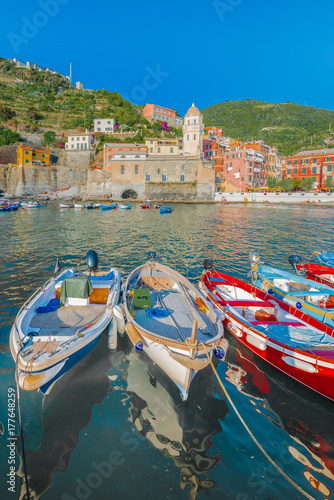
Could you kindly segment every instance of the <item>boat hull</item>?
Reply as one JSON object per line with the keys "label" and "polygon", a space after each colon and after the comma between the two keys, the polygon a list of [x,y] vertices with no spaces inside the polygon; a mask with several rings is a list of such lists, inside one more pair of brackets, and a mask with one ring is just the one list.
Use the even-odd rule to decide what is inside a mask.
{"label": "boat hull", "polygon": [[[200,288],[204,296],[214,304],[217,312],[224,315],[222,320],[228,332],[249,350],[260,358],[298,382],[334,401],[334,349],[325,346],[305,350],[282,343],[266,335],[251,324],[245,321],[226,304],[222,305],[208,284],[204,275],[200,284]],[[236,285],[244,284],[246,290],[262,300],[274,300],[276,304],[287,312],[294,314],[293,308],[264,292],[235,278],[232,278]],[[321,324],[310,318],[312,326],[321,328]],[[301,320],[303,316],[301,312],[296,310],[296,320]],[[334,332],[327,327],[323,326],[324,331],[332,336]],[[231,278],[225,274],[215,272],[216,277]]]}

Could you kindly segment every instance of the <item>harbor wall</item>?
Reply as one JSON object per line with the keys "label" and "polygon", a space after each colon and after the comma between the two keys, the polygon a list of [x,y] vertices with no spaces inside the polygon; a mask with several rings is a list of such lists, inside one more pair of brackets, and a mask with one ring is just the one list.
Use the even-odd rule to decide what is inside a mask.
{"label": "harbor wall", "polygon": [[261,192],[233,192],[220,192],[215,194],[214,201],[218,202],[231,203],[262,203],[276,204],[280,203],[289,204],[314,204],[319,203],[330,204],[334,204],[334,192],[330,193],[325,193],[303,192],[286,193],[282,192],[278,193],[269,193],[265,194]]}

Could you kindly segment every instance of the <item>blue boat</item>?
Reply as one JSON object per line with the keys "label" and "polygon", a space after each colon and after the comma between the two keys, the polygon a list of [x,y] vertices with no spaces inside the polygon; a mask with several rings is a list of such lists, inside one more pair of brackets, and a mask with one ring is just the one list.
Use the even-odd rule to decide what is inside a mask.
{"label": "blue boat", "polygon": [[17,211],[20,205],[18,204],[6,204],[8,203],[0,205],[0,211],[5,212]]}
{"label": "blue boat", "polygon": [[172,212],[172,208],[162,207],[160,209],[160,213],[163,214],[170,213]]}
{"label": "blue boat", "polygon": [[47,207],[47,203],[41,203],[36,202],[32,203],[29,203],[25,206],[30,209],[39,208]]}
{"label": "blue boat", "polygon": [[101,210],[110,210],[117,209],[118,204],[101,204]]}
{"label": "blue boat", "polygon": [[97,254],[92,250],[87,253],[88,272],[84,273],[78,273],[73,269],[67,269],[59,274],[60,268],[58,260],[54,276],[35,292],[21,308],[16,318],[10,334],[10,350],[17,367],[17,379],[20,387],[24,390],[33,390],[38,389],[44,394],[49,392],[56,381],[75,364],[93,349],[104,331],[108,326],[110,348],[115,348],[115,339],[117,339],[117,331],[121,331],[120,322],[124,317],[117,308],[121,284],[121,277],[119,269],[113,267],[105,273],[97,272]]}
{"label": "blue boat", "polygon": [[334,297],[333,288],[322,283],[307,279],[279,269],[263,265],[258,256],[252,253],[250,257],[252,268],[251,274],[253,284],[277,298],[329,326],[334,329]]}

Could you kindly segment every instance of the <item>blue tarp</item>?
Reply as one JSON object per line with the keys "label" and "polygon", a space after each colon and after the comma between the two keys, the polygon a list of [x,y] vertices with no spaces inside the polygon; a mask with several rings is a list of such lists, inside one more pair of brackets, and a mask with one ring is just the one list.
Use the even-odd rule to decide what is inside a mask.
{"label": "blue tarp", "polygon": [[56,298],[52,298],[46,306],[41,306],[36,309],[36,313],[40,314],[41,313],[45,313],[55,311],[60,307],[60,300]]}
{"label": "blue tarp", "polygon": [[163,318],[169,316],[170,314],[168,310],[158,307],[154,307],[156,308],[146,309],[147,314],[152,317],[161,318]]}

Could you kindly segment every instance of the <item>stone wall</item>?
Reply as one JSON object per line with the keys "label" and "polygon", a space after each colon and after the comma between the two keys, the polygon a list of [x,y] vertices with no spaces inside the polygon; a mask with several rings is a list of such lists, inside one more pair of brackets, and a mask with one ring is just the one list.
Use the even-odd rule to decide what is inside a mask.
{"label": "stone wall", "polygon": [[94,153],[90,150],[79,150],[73,151],[61,150],[59,154],[58,165],[70,167],[75,168],[79,168],[86,169],[90,167],[91,156]]}

